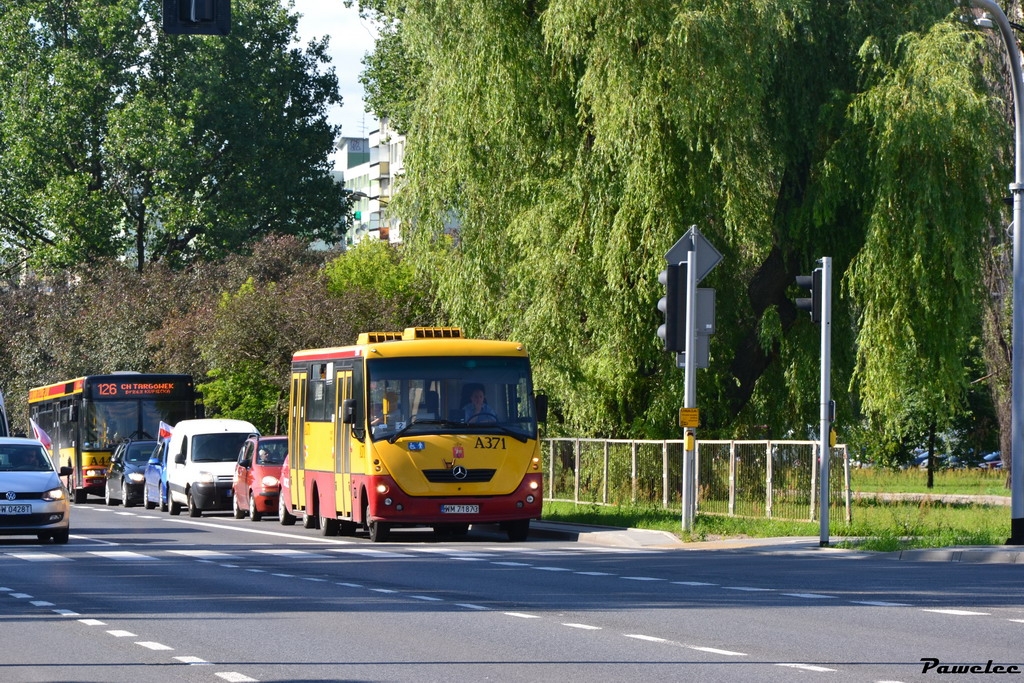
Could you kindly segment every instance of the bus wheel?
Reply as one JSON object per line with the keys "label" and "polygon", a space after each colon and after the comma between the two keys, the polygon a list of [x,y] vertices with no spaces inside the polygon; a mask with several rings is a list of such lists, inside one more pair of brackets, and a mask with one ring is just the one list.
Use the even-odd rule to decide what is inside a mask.
{"label": "bus wheel", "polygon": [[193,496],[188,492],[187,497],[188,512],[190,517],[195,518],[201,517],[202,513],[201,509],[197,505]]}
{"label": "bus wheel", "polygon": [[339,521],[339,534],[342,536],[355,536],[359,527],[356,523],[349,521]]}
{"label": "bus wheel", "polygon": [[306,529],[313,529],[317,528],[318,518],[316,515],[311,514],[306,510],[304,510],[302,516],[302,527]]}
{"label": "bus wheel", "polygon": [[321,535],[326,536],[338,536],[340,528],[339,520],[322,516],[319,519],[319,523]]}
{"label": "bus wheel", "polygon": [[74,504],[82,504],[86,503],[87,499],[87,493],[84,489],[80,488],[76,488],[74,491]]}
{"label": "bus wheel", "polygon": [[389,535],[390,529],[387,523],[375,521],[367,521],[367,528],[370,541],[375,543],[379,542],[383,542],[387,540]]}
{"label": "bus wheel", "polygon": [[513,542],[521,542],[527,539],[529,531],[530,519],[516,520],[505,523],[505,527],[509,540]]}

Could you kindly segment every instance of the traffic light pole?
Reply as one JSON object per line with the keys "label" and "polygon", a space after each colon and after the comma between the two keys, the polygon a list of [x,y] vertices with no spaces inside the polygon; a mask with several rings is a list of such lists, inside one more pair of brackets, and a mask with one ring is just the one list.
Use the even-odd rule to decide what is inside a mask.
{"label": "traffic light pole", "polygon": [[829,468],[831,452],[831,332],[832,276],[831,257],[821,257],[821,341],[819,449],[820,459],[820,546],[829,546]]}
{"label": "traffic light pole", "polygon": [[[697,251],[694,245],[687,252],[686,312],[684,366],[684,408],[696,408],[697,332],[696,318],[697,280]],[[681,503],[682,507],[682,529],[688,532],[692,530],[695,516],[695,434],[693,428],[687,428],[686,433],[682,475]]]}

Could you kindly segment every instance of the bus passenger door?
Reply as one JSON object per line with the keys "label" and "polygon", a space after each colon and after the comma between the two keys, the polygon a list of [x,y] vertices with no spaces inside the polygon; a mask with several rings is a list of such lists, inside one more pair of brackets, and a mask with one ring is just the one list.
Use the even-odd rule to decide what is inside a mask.
{"label": "bus passenger door", "polygon": [[337,375],[337,403],[335,409],[335,424],[336,482],[336,498],[340,515],[351,516],[353,507],[350,492],[351,482],[351,425],[343,423],[342,411],[345,400],[352,397],[352,373],[350,368],[339,368]]}
{"label": "bus passenger door", "polygon": [[293,374],[291,393],[291,405],[289,431],[289,458],[291,474],[290,495],[293,510],[305,506],[305,478],[304,474],[305,462],[305,449],[306,373]]}

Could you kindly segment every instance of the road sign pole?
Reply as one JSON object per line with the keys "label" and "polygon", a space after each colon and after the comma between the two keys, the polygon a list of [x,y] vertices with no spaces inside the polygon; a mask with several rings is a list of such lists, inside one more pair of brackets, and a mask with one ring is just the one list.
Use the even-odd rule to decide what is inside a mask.
{"label": "road sign pole", "polygon": [[[685,333],[686,337],[684,368],[684,408],[696,408],[697,333],[696,314],[698,260],[696,244],[687,251],[687,277],[686,296],[687,300]],[[695,458],[695,434],[692,429],[687,428],[682,473],[681,501],[682,505],[682,530],[688,532],[692,530],[695,516],[695,483],[696,474],[694,470]]]}

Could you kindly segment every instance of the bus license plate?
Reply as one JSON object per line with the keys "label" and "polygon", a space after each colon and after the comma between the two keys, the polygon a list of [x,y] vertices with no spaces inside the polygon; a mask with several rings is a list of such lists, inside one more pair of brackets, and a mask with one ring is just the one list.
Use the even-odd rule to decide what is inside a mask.
{"label": "bus license plate", "polygon": [[10,505],[4,504],[6,505],[0,505],[0,515],[13,515],[32,514],[32,506],[28,504]]}
{"label": "bus license plate", "polygon": [[449,505],[441,505],[441,512],[447,514],[479,514],[479,505]]}

